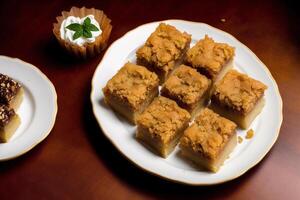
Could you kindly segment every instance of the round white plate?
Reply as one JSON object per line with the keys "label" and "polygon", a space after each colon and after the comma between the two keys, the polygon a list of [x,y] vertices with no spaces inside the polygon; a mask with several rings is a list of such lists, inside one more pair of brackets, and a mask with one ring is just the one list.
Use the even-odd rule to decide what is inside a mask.
{"label": "round white plate", "polygon": [[15,58],[12,58],[4,56],[0,56],[0,73],[7,75],[22,84],[25,92],[24,93],[23,101],[20,106],[17,112],[21,119],[21,124],[12,137],[7,143],[0,143],[0,160],[8,160],[19,156],[27,152],[47,137],[54,125],[57,111],[57,97],[55,89],[53,85],[50,81],[39,69],[32,65]]}
{"label": "round white plate", "polygon": [[[234,61],[234,68],[255,78],[266,84],[268,88],[265,94],[266,104],[263,110],[255,120],[251,126],[255,133],[254,137],[249,140],[244,139],[244,141],[236,147],[225,163],[217,173],[212,173],[195,169],[191,164],[180,157],[178,146],[175,150],[167,159],[162,158],[151,152],[134,138],[136,127],[127,123],[127,121],[113,112],[103,101],[103,94],[101,90],[109,79],[128,61],[135,62],[135,52],[145,41],[154,30],[158,26],[159,22],[149,23],[135,28],[113,43],[107,51],[96,69],[92,82],[91,100],[93,107],[94,114],[105,135],[115,145],[117,149],[131,161],[144,170],[164,178],[177,182],[194,185],[205,185],[216,184],[231,180],[243,174],[252,167],[256,165],[268,152],[275,142],[278,136],[282,120],[282,100],[276,83],[268,69],[255,55],[253,52],[231,35],[206,24],[179,20],[166,20],[165,23],[172,25],[181,31],[186,31],[192,35],[191,47],[206,34],[212,37],[215,41],[228,43],[236,48],[236,55]],[[238,134],[244,138],[246,131],[238,130]]]}

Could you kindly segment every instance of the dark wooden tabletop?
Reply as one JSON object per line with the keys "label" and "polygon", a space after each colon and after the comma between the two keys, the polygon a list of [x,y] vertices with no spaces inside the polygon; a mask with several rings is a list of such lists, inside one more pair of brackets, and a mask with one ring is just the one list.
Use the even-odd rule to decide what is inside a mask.
{"label": "dark wooden tabletop", "polygon": [[[99,1],[95,0],[77,1],[66,0],[36,1],[22,1],[11,0],[0,2],[0,54],[18,58],[33,64],[43,71],[55,85],[58,96],[58,113],[55,126],[48,137],[31,151],[16,159],[0,163],[0,199],[137,199],[275,199],[300,199],[300,93],[298,90],[300,86],[300,22],[299,7],[291,1],[244,1],[239,0],[223,1],[184,1],[180,0],[170,1],[128,1]],[[52,24],[61,11],[69,10],[73,6],[82,6],[100,8],[112,19],[113,28],[109,43],[110,44],[128,31],[144,23],[167,19],[181,19],[206,23],[228,32],[245,44],[266,64],[277,82],[283,99],[284,111],[284,119],[278,140],[266,157],[255,167],[239,178],[221,185],[205,187],[193,187],[172,183],[153,176],[141,170],[125,159],[103,135],[93,115],[89,98],[91,79],[95,69],[102,58],[103,54],[89,60],[76,60],[66,54],[57,43],[52,33]],[[226,21],[222,22],[223,17]]]}

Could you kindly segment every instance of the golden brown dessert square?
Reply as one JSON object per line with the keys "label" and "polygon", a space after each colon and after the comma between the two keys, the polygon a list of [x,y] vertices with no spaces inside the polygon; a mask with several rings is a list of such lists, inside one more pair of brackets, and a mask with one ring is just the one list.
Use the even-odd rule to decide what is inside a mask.
{"label": "golden brown dessert square", "polygon": [[8,141],[12,136],[15,132],[18,127],[19,127],[20,123],[20,119],[18,115],[14,112],[14,110],[5,105],[0,105],[0,141],[1,143],[8,142]]}
{"label": "golden brown dessert square", "polygon": [[196,118],[194,122],[190,127],[185,130],[183,135],[180,141],[180,147],[182,155],[191,160],[201,168],[214,172],[218,171],[220,167],[228,157],[235,147],[237,143],[236,127],[235,123],[227,119],[222,117],[208,108],[204,108]]}
{"label": "golden brown dessert square", "polygon": [[182,33],[173,26],[164,23],[160,23],[156,29],[150,36],[142,47],[138,49],[136,53],[137,59],[137,63],[141,65],[145,66],[150,70],[155,72],[158,76],[160,80],[160,85],[164,82],[168,76],[177,66],[179,62],[181,62],[185,54],[189,47],[191,39],[191,36],[185,32]]}
{"label": "golden brown dessert square", "polygon": [[189,111],[192,117],[206,104],[209,96],[209,92],[211,81],[204,76],[199,73],[194,69],[185,65],[181,65],[172,73],[163,85],[161,91],[161,95],[167,97],[176,101],[178,105],[185,109]]}
{"label": "golden brown dessert square", "polygon": [[225,75],[228,70],[232,68],[232,64],[233,58],[235,54],[235,49],[227,44],[223,43],[217,43],[211,38],[205,35],[204,39],[199,40],[192,48],[188,50],[187,55],[185,61],[187,65],[191,66],[196,69],[202,74],[213,80],[213,82],[217,82]]}
{"label": "golden brown dessert square", "polygon": [[157,76],[154,72],[151,72],[144,67],[130,63],[126,63],[107,83],[107,85],[103,88],[103,92],[105,97],[105,102],[109,105],[117,112],[128,119],[130,122],[135,123],[138,115],[152,102],[153,98],[157,96],[158,92],[159,80]]}
{"label": "golden brown dessert square", "polygon": [[183,133],[184,130],[188,125],[190,118],[190,114],[185,110],[179,107],[176,102],[167,98],[161,96],[154,99],[153,101],[137,119],[137,128],[136,137],[154,149],[158,153],[163,157],[167,157],[174,149]]}
{"label": "golden brown dessert square", "polygon": [[7,76],[2,74],[0,74],[0,104],[6,105],[7,106],[12,109],[17,110],[19,107],[23,99],[23,90],[22,86],[18,82]]}
{"label": "golden brown dessert square", "polygon": [[255,118],[261,111],[264,105],[264,92],[267,88],[267,86],[261,82],[250,77],[235,70],[230,70],[219,83],[217,83],[215,87],[212,95],[210,107],[216,112],[238,124],[239,127],[243,129],[247,129]]}

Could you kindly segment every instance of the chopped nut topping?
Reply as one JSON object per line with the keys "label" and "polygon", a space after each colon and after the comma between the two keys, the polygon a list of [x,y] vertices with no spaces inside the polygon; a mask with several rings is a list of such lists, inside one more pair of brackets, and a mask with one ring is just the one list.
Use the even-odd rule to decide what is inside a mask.
{"label": "chopped nut topping", "polygon": [[0,129],[4,128],[9,122],[11,118],[11,117],[15,115],[15,113],[13,109],[9,109],[6,105],[0,105]]}
{"label": "chopped nut topping", "polygon": [[205,157],[209,159],[216,159],[221,151],[227,143],[231,137],[235,134],[236,127],[237,127],[235,123],[227,119],[222,117],[208,108],[204,108],[194,122],[185,132],[183,137],[182,137],[180,145],[191,149],[192,151],[200,153]]}
{"label": "chopped nut topping", "polygon": [[173,70],[175,63],[182,55],[183,51],[189,44],[191,40],[191,36],[185,32],[182,33],[175,28],[174,26],[168,25],[164,23],[160,23],[156,30],[150,36],[145,43],[141,48],[137,50],[136,54],[138,60],[143,60],[152,65],[159,68],[164,71],[169,72],[167,71]]}
{"label": "chopped nut topping", "polygon": [[21,87],[21,86],[19,83],[7,76],[2,74],[0,74],[0,104],[2,104],[9,105],[10,101],[15,97]]}
{"label": "chopped nut topping", "polygon": [[146,109],[138,118],[137,121],[139,125],[147,129],[152,136],[159,139],[163,143],[167,143],[176,136],[176,132],[186,123],[190,120],[190,114],[185,110],[179,107],[176,102],[167,98],[161,96],[154,99],[153,101]]}
{"label": "chopped nut topping", "polygon": [[248,130],[246,135],[246,139],[250,139],[254,136],[254,132],[253,129],[249,129],[251,130]]}
{"label": "chopped nut topping", "polygon": [[206,35],[204,39],[198,41],[196,45],[190,49],[187,53],[186,62],[190,65],[198,70],[203,72],[209,78],[215,79],[223,67],[229,60],[233,58],[235,51],[234,47],[232,47],[224,43],[218,43],[214,42],[214,40]]}
{"label": "chopped nut topping", "polygon": [[264,92],[267,88],[267,86],[257,80],[251,78],[244,74],[242,74],[235,70],[230,70],[224,77],[216,86],[215,90],[212,97],[212,101],[216,102],[220,104],[244,115],[248,114],[254,107],[259,99],[263,96]]}

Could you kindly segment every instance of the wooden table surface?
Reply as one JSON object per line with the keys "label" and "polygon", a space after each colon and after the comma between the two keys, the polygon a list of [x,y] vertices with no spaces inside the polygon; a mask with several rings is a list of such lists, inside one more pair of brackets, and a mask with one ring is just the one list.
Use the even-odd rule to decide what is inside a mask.
{"label": "wooden table surface", "polygon": [[[137,199],[260,199],[300,199],[300,94],[298,90],[300,85],[300,27],[299,6],[289,1],[256,1],[243,2],[239,0],[223,1],[128,1],[91,1],[64,1],[58,0],[46,1],[22,1],[10,0],[0,2],[0,54],[18,58],[33,64],[42,70],[55,85],[58,96],[58,113],[55,126],[48,137],[42,143],[26,154],[16,159],[0,163],[0,199]],[[239,178],[221,185],[205,187],[192,187],[168,182],[144,172],[125,159],[103,135],[93,115],[89,98],[92,75],[103,55],[83,61],[75,60],[64,52],[57,43],[52,33],[52,23],[62,10],[69,10],[73,6],[82,6],[100,8],[112,19],[113,28],[109,43],[110,44],[131,29],[148,22],[174,18],[207,23],[228,32],[245,44],[266,64],[277,82],[283,99],[283,111],[284,119],[278,140],[266,157],[255,167]],[[222,17],[227,22],[221,22]]]}

